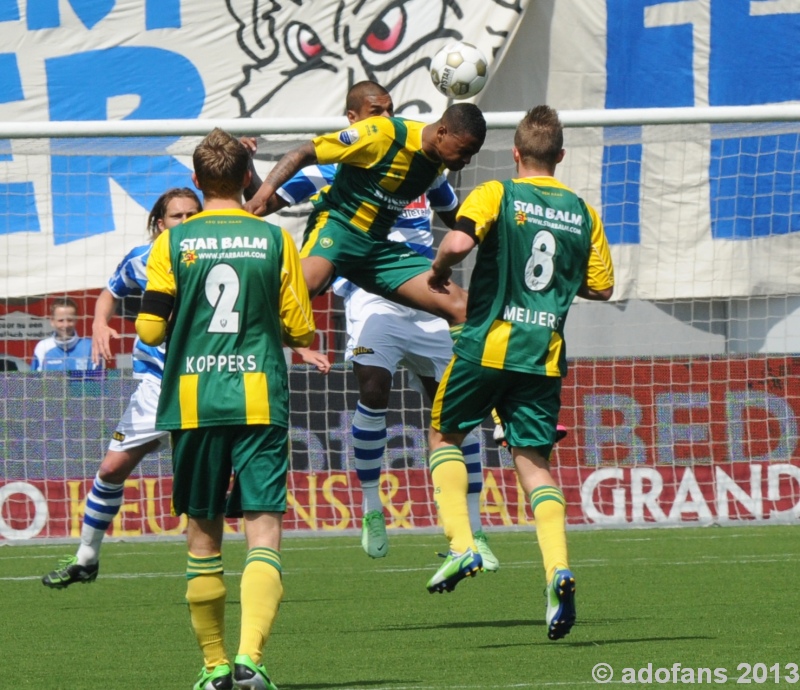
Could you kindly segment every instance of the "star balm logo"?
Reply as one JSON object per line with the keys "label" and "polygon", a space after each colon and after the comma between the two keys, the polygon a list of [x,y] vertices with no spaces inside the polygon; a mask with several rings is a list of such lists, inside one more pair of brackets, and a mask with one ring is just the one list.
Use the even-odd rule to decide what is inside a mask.
{"label": "star balm logo", "polygon": [[515,212],[515,220],[518,226],[524,225],[527,220],[527,214],[523,211],[519,210]]}
{"label": "star balm logo", "polygon": [[187,250],[182,253],[181,262],[185,264],[188,267],[194,264],[197,260],[197,253],[193,250]]}

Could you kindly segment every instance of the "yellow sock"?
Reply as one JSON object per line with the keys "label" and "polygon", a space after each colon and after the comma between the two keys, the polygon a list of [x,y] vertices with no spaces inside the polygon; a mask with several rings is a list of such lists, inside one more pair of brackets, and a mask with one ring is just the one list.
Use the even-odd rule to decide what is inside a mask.
{"label": "yellow sock", "polygon": [[278,551],[265,547],[256,547],[248,551],[241,582],[241,606],[242,612],[240,644],[238,653],[249,655],[256,664],[260,663],[263,648],[277,615],[283,592],[281,573],[281,557]]}
{"label": "yellow sock", "polygon": [[530,501],[535,522],[538,542],[542,555],[548,583],[551,579],[558,568],[568,568],[568,561],[565,525],[566,521],[566,503],[563,494],[559,488],[551,486],[540,486],[531,493]]}
{"label": "yellow sock", "polygon": [[434,499],[445,534],[449,541],[451,550],[460,554],[470,548],[477,550],[473,538],[469,520],[467,499],[468,475],[461,450],[455,446],[445,446],[430,454],[430,468],[434,489]]}
{"label": "yellow sock", "polygon": [[210,671],[218,665],[229,663],[224,649],[224,618],[226,591],[223,579],[222,559],[220,554],[209,557],[197,557],[189,553],[187,561],[187,575],[188,581],[186,598],[189,605],[192,626],[203,655],[206,669]]}

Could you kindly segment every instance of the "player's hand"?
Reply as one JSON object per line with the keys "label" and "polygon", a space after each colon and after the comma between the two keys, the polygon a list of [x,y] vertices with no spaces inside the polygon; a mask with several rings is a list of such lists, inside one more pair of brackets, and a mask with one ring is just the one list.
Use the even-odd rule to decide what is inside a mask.
{"label": "player's hand", "polygon": [[451,294],[447,288],[450,282],[450,278],[452,274],[452,270],[448,268],[444,270],[439,270],[433,269],[431,274],[428,279],[428,283],[429,289],[433,292],[444,294]]}
{"label": "player's hand", "polygon": [[328,374],[331,369],[331,364],[327,356],[318,351],[307,348],[301,348],[292,348],[303,360],[304,363],[312,365],[322,374]]}
{"label": "player's hand", "polygon": [[251,199],[244,204],[244,210],[254,215],[263,217],[263,216],[267,215],[267,199],[265,199],[257,192]]}
{"label": "player's hand", "polygon": [[108,362],[113,358],[110,346],[111,340],[119,340],[120,336],[118,332],[106,324],[93,324],[92,345],[92,361],[98,367],[103,359]]}
{"label": "player's hand", "polygon": [[242,136],[239,140],[245,147],[248,151],[250,153],[251,157],[254,156],[257,151],[257,139],[254,137],[250,137]]}

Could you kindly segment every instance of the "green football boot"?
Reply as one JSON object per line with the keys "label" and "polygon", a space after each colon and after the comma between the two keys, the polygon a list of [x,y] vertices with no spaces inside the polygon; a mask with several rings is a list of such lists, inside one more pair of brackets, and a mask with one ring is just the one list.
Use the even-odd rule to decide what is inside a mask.
{"label": "green football boot", "polygon": [[198,679],[194,685],[192,690],[234,690],[234,684],[230,666],[227,664],[222,664],[217,666],[210,672],[203,667],[198,676]]}
{"label": "green football boot", "polygon": [[77,558],[74,556],[70,556],[59,561],[59,567],[42,578],[42,583],[46,586],[55,589],[63,589],[74,583],[90,583],[95,581],[99,572],[99,563],[84,566],[77,563]]}
{"label": "green football boot", "polygon": [[427,588],[430,593],[452,591],[461,580],[475,575],[483,569],[482,556],[471,549],[467,549],[464,553],[459,555],[451,553],[445,556],[445,561],[427,583]]}

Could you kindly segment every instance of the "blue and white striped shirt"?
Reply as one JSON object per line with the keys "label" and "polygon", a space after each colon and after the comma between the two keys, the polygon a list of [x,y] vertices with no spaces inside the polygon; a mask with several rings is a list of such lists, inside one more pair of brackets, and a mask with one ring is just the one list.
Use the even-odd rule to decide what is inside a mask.
{"label": "blue and white striped shirt", "polygon": [[[107,289],[117,300],[128,296],[143,294],[147,283],[146,265],[153,244],[148,244],[133,248],[123,259],[108,281]],[[140,379],[151,378],[160,383],[163,375],[165,356],[165,344],[155,347],[146,345],[137,337],[134,344],[133,353],[133,377]]]}

